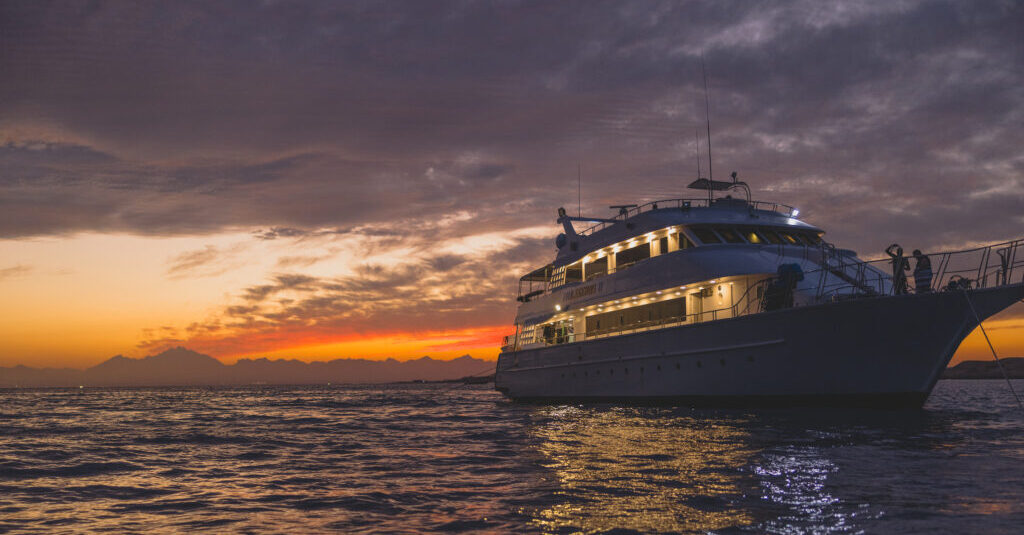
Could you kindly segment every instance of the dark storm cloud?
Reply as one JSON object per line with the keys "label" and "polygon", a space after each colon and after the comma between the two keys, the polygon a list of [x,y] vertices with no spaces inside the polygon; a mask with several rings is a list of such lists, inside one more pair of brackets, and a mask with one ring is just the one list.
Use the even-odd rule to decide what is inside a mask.
{"label": "dark storm cloud", "polygon": [[1003,238],[1020,226],[1024,189],[1019,142],[1024,136],[1024,16],[1021,4],[1001,2],[636,2],[551,2],[100,3],[34,2],[0,4],[0,236],[13,237],[90,230],[189,235],[242,227],[269,229],[257,236],[266,239],[330,232],[406,233],[396,221],[439,219],[463,209],[473,213],[423,240],[549,222],[556,207],[574,202],[576,163],[583,162],[584,204],[590,211],[620,201],[676,196],[694,172],[693,132],[703,124],[700,54],[706,55],[717,177],[737,169],[761,196],[798,205],[842,245],[873,251],[898,238],[924,247]]}

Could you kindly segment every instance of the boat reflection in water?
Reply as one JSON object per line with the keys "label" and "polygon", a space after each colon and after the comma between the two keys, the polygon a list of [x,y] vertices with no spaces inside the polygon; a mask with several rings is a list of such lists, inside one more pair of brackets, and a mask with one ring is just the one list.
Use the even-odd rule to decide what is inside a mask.
{"label": "boat reflection in water", "polygon": [[848,531],[850,517],[868,513],[861,508],[844,505],[827,491],[826,478],[838,468],[815,447],[800,446],[766,449],[758,445],[780,437],[754,436],[744,429],[765,430],[762,419],[739,412],[717,411],[711,419],[707,411],[648,408],[584,408],[563,406],[537,410],[545,413],[533,430],[542,462],[558,480],[560,502],[532,513],[534,526],[545,532],[600,532],[616,528],[641,532],[703,532],[746,527],[760,531],[787,531],[796,523],[819,532]]}

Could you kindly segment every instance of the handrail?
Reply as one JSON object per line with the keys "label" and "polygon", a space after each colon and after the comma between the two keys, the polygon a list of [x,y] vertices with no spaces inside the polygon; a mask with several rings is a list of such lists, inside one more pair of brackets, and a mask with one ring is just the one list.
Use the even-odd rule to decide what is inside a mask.
{"label": "handrail", "polygon": [[[601,222],[578,232],[577,235],[589,235],[616,223],[622,221],[646,211],[665,208],[705,208],[711,206],[714,201],[709,202],[708,198],[678,198],[652,201],[633,208],[626,209],[610,218],[611,221]],[[794,207],[780,203],[761,201],[749,201],[751,209],[779,213],[793,218],[797,212]]]}

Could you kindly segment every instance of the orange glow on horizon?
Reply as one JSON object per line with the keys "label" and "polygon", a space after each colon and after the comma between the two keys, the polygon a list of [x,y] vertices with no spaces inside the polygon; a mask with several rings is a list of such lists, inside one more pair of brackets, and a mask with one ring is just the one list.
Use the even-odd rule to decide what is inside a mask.
{"label": "orange glow on horizon", "polygon": [[447,360],[468,354],[478,359],[496,360],[502,337],[509,332],[508,326],[485,326],[458,330],[362,333],[342,335],[316,331],[284,331],[245,333],[227,337],[200,337],[178,342],[167,342],[142,347],[142,354],[152,354],[173,346],[182,345],[190,349],[211,355],[226,363],[231,363],[244,358],[292,358],[305,361],[322,361],[344,358],[379,360],[391,358],[404,361],[428,356],[437,360]]}

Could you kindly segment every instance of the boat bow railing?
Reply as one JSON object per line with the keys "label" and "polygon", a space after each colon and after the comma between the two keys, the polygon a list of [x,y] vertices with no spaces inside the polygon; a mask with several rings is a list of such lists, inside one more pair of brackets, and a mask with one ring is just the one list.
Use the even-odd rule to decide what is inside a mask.
{"label": "boat bow railing", "polygon": [[901,257],[910,265],[910,269],[903,272],[908,282],[903,289],[894,283],[895,267],[901,260],[897,258],[881,258],[863,261],[823,245],[822,252],[821,268],[808,272],[805,276],[818,277],[817,297],[821,300],[842,299],[859,296],[888,295],[921,291],[939,291],[978,288],[989,288],[1024,282],[1024,238],[962,250],[924,253],[931,266],[931,277],[922,276],[920,286],[916,274],[918,261],[911,255]]}

